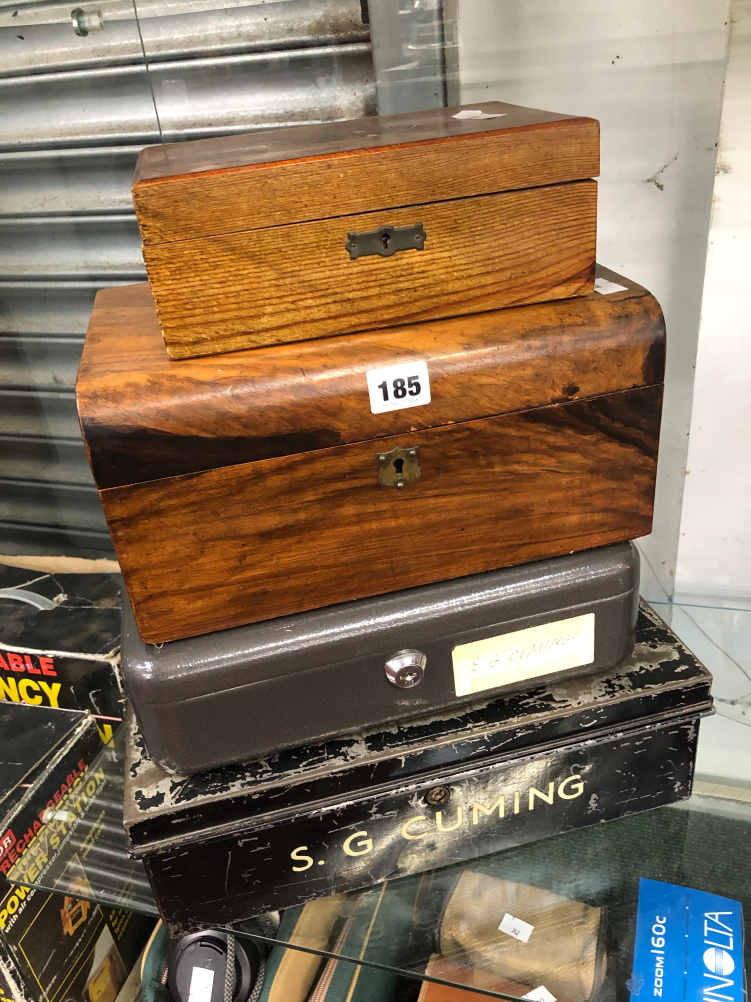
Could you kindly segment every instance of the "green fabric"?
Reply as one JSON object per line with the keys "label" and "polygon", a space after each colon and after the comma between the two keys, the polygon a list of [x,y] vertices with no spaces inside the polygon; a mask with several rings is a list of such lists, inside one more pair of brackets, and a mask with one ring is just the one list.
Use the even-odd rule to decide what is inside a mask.
{"label": "green fabric", "polygon": [[279,946],[275,947],[270,958],[268,977],[264,977],[261,1002],[306,1002],[315,983],[324,959],[320,952],[331,948],[331,941],[344,918],[352,909],[344,894],[317,899],[286,911],[278,933],[279,937],[299,948]]}
{"label": "green fabric", "polygon": [[[342,909],[343,920],[335,932],[329,945],[329,951],[357,960],[397,967],[409,962],[414,924],[414,911],[421,880],[420,875],[378,885],[368,890],[351,894]],[[403,980],[398,974],[343,960],[323,960],[317,979],[308,997],[320,1002],[396,1002]],[[275,945],[268,959],[267,973],[259,1002],[269,1002],[282,959],[291,949]],[[302,905],[285,911],[278,938],[289,940],[302,913]]]}
{"label": "green fabric", "polygon": [[[263,987],[257,1002],[268,1002],[270,989],[279,968],[280,963],[286,951],[285,947],[274,946],[270,951],[266,959],[265,973]],[[278,932],[278,937],[283,940],[288,940],[292,934],[303,909],[303,904],[285,910],[282,916]]]}
{"label": "green fabric", "polygon": [[[360,894],[340,948],[343,955],[355,959],[399,968],[410,961],[414,914],[420,881],[419,876],[384,883]],[[395,973],[345,961],[330,961],[321,975],[321,983],[330,976],[325,992],[316,1002],[394,1002],[403,979]]]}
{"label": "green fabric", "polygon": [[158,928],[145,953],[143,960],[141,983],[141,991],[143,1002],[168,1002],[170,996],[166,985],[162,984],[162,978],[167,964],[167,960],[171,943],[164,924],[160,923]]}

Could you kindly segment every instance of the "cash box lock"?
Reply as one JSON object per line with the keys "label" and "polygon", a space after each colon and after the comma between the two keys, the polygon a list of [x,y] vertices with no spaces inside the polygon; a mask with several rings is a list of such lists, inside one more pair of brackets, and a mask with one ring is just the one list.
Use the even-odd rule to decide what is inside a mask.
{"label": "cash box lock", "polygon": [[394,685],[400,688],[410,688],[419,684],[424,677],[427,659],[422,652],[415,650],[402,650],[393,655],[384,665],[385,674],[389,681]]}

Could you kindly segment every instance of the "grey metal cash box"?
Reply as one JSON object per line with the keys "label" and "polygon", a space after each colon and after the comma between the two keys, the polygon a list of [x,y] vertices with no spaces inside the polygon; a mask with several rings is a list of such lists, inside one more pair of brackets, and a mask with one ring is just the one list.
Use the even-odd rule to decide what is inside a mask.
{"label": "grey metal cash box", "polygon": [[125,610],[122,661],[124,682],[151,757],[168,772],[191,773],[346,734],[465,705],[539,683],[614,667],[631,654],[638,597],[639,565],[635,545],[622,543],[497,571],[442,582],[156,646],[141,641],[130,610]]}

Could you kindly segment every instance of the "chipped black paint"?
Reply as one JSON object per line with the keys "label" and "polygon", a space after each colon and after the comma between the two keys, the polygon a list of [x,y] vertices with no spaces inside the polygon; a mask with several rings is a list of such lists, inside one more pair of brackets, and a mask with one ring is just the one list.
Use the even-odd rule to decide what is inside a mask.
{"label": "chipped black paint", "polygon": [[[125,802],[125,821],[133,853],[144,860],[161,910],[172,931],[235,920],[269,909],[466,859],[685,798],[690,792],[699,717],[711,711],[710,675],[650,609],[641,608],[634,655],[617,670],[557,683],[476,705],[463,714],[440,715],[247,764],[189,777],[169,776],[150,762],[133,727]],[[425,804],[424,795],[433,785],[449,786],[452,795],[438,823],[438,812]],[[479,812],[473,821],[473,804],[493,805],[504,795],[504,817]],[[368,832],[353,847],[373,844],[364,854],[348,855],[344,840],[359,831]],[[578,788],[574,776],[584,783],[580,795],[566,796]]]}

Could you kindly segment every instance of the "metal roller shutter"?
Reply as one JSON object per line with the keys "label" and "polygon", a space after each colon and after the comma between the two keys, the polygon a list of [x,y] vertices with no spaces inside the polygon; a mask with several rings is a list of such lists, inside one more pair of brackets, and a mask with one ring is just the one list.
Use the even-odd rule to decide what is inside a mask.
{"label": "metal roller shutter", "polygon": [[81,5],[0,2],[0,553],[53,553],[105,556],[112,548],[79,435],[72,388],[94,294],[100,287],[142,280],[145,276],[129,189],[137,154],[145,144],[242,132],[305,121],[326,121],[375,114],[376,96],[369,28],[359,0],[278,0],[268,3],[237,0],[216,10],[217,0],[139,0],[137,21],[130,0],[103,0]]}

